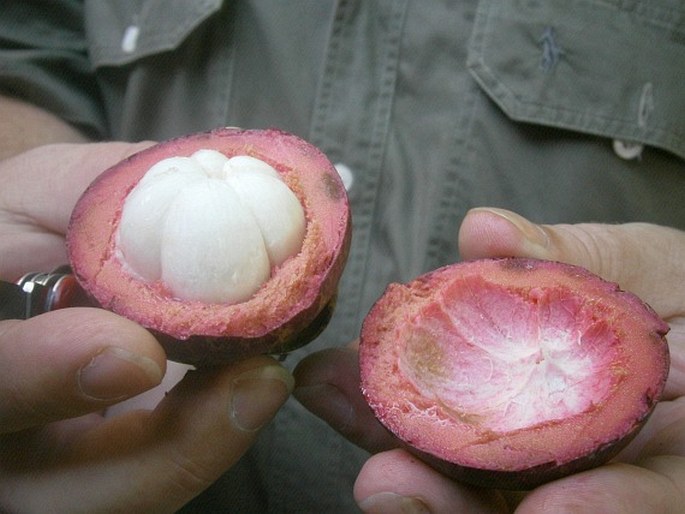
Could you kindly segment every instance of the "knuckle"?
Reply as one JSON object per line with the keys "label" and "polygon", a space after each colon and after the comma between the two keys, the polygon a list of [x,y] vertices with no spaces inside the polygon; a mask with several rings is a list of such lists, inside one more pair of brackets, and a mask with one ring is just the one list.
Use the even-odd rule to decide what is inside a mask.
{"label": "knuckle", "polygon": [[169,483],[174,493],[185,500],[193,497],[211,485],[217,477],[211,470],[194,459],[187,456],[176,449],[172,449],[168,457],[168,469],[171,475]]}
{"label": "knuckle", "polygon": [[577,224],[579,225],[568,226],[563,238],[557,246],[556,257],[560,260],[583,267],[607,280],[616,281],[625,275],[626,270],[631,271],[631,267],[621,246],[619,234],[615,233],[616,227],[608,225],[599,226],[594,224]]}

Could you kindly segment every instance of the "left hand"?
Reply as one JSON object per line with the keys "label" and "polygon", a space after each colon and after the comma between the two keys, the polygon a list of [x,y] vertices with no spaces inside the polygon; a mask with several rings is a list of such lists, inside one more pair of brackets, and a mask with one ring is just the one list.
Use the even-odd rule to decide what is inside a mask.
{"label": "left hand", "polygon": [[[118,403],[158,384],[166,370],[165,352],[154,337],[140,325],[97,307],[59,309],[25,320],[0,320],[0,512],[174,512],[211,484],[240,458],[256,439],[259,432],[286,400],[292,387],[292,376],[271,357],[261,356],[224,366],[188,373],[162,400],[132,411]],[[98,172],[150,144],[96,143],[79,145],[52,145],[37,148],[0,162],[0,278],[13,281],[28,271],[47,271],[67,262],[63,237],[76,200]]]}
{"label": "left hand", "polygon": [[685,233],[674,229],[642,223],[619,225],[586,224],[570,225],[537,225],[509,211],[482,208],[471,210],[463,221],[459,236],[460,253],[463,259],[508,256],[519,256],[562,261],[582,266],[636,294],[649,304],[669,323],[671,330],[667,337],[671,353],[671,368],[664,397],[636,439],[612,463],[546,484],[526,494],[484,490],[455,482],[441,475],[397,446],[392,437],[375,419],[358,390],[358,371],[355,342],[348,348],[322,351],[302,361],[295,372],[298,384],[295,395],[304,405],[353,442],[374,453],[362,469],[355,486],[355,498],[363,510],[370,513],[413,512],[451,513],[456,512],[515,512],[519,514],[555,512],[641,513],[680,512],[685,502],[685,297]]}

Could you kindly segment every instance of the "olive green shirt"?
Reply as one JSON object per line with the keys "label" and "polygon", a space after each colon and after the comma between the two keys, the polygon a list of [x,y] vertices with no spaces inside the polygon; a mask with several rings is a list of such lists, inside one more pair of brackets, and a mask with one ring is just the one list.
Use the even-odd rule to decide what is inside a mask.
{"label": "olive green shirt", "polygon": [[[458,259],[456,237],[459,224],[469,207],[487,205],[508,208],[539,222],[644,221],[685,228],[685,92],[680,78],[685,67],[685,4],[676,0],[550,0],[542,3],[519,0],[408,1],[404,0],[226,0],[23,1],[5,2],[0,22],[0,90],[49,109],[97,138],[130,140],[160,139],[219,126],[276,127],[299,134],[321,148],[337,166],[346,181],[353,211],[353,243],[332,324],[316,342],[290,356],[285,363],[293,366],[305,353],[354,340],[364,316],[389,282],[408,280],[423,272]],[[355,513],[351,486],[366,455],[291,400],[242,461],[211,489],[188,506],[187,511],[257,513]]]}

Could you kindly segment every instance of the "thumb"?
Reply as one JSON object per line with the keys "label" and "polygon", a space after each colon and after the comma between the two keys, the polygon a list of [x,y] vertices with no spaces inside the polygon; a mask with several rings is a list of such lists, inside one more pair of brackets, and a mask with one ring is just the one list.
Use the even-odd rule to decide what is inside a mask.
{"label": "thumb", "polygon": [[562,261],[584,267],[607,280],[618,283],[624,290],[629,290],[651,305],[661,316],[667,318],[682,314],[685,303],[685,291],[681,288],[673,288],[673,284],[685,283],[685,232],[672,228],[645,223],[609,224],[594,223],[545,225],[535,224],[519,215],[510,211],[494,208],[476,208],[468,212],[462,223],[459,233],[459,247],[462,258],[467,259],[513,256]]}

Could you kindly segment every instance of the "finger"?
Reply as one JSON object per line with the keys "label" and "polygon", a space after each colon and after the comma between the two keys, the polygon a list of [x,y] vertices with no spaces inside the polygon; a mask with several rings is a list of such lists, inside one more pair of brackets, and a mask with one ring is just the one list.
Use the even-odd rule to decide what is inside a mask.
{"label": "finger", "polygon": [[76,308],[53,311],[24,321],[12,320],[0,322],[0,434],[98,410],[155,386],[163,376],[165,364],[165,354],[153,336],[133,322],[99,309]]}
{"label": "finger", "polygon": [[195,369],[192,365],[167,360],[166,365],[166,372],[160,384],[138,395],[109,407],[104,412],[104,417],[113,417],[128,412],[141,409],[150,410],[156,407],[171,389],[182,380],[189,371]]}
{"label": "finger", "polygon": [[685,405],[685,397],[680,397],[674,400],[662,401],[657,404],[649,420],[629,445],[621,451],[616,460],[623,462],[638,463],[646,458],[657,455],[679,455],[685,457]]}
{"label": "finger", "polygon": [[294,370],[297,385],[293,395],[303,406],[325,421],[333,428],[353,443],[371,452],[376,452],[396,447],[397,443],[395,439],[376,419],[361,393],[359,386],[359,373],[358,356],[356,344],[348,348],[333,348],[314,353],[303,359]]}
{"label": "finger", "polygon": [[534,490],[525,498],[516,511],[516,514],[537,514],[541,512],[600,512],[610,514],[632,514],[681,512],[685,501],[685,458],[662,456],[642,462],[643,468],[626,464],[612,464],[567,477]]}
{"label": "finger", "polygon": [[507,507],[502,497],[493,491],[482,490],[454,482],[435,471],[406,452],[398,449],[378,454],[372,457],[366,462],[357,478],[354,488],[354,497],[362,511],[367,514],[391,514],[403,512],[429,512],[433,514],[462,512],[495,514],[499,512],[507,512]]}
{"label": "finger", "polygon": [[677,455],[685,458],[685,396],[669,402],[663,402],[656,407],[663,407],[661,423],[657,423],[655,428],[647,433],[652,435],[641,450],[641,459],[654,455]]}
{"label": "finger", "polygon": [[[27,501],[26,497],[41,498],[41,506],[50,504],[52,511],[71,512],[76,506],[80,512],[174,512],[210,485],[239,459],[254,441],[259,431],[271,418],[288,397],[293,385],[293,377],[270,357],[257,357],[226,368],[190,372],[164,399],[155,410],[130,412],[108,420],[63,446],[62,453],[54,456],[53,474],[35,472],[35,463],[17,464],[11,468],[12,478],[1,481],[0,492],[11,496],[12,501]],[[81,493],[78,498],[66,498],[62,492],[80,487]]]}
{"label": "finger", "polygon": [[40,147],[0,162],[0,180],[4,186],[0,190],[0,279],[15,280],[26,272],[48,270],[67,261],[63,235],[66,231],[69,218],[77,199],[96,176],[113,164],[151,144],[146,142],[134,144],[124,143],[63,144]]}
{"label": "finger", "polygon": [[674,288],[673,284],[685,284],[685,232],[671,228],[642,223],[632,223],[620,225],[594,224],[590,223],[573,225],[537,225],[514,213],[500,209],[478,208],[469,212],[462,223],[459,235],[460,254],[464,259],[505,256],[523,256],[562,261],[582,266],[610,281],[616,282],[624,289],[632,291],[648,303],[664,318],[682,315],[685,308],[685,288],[680,287]]}
{"label": "finger", "polygon": [[72,144],[58,144],[39,147],[6,160],[0,163],[0,175],[3,179],[3,187],[0,191],[0,208],[25,217],[57,233],[64,233],[72,210],[77,200],[94,178],[106,169],[134,153],[150,146],[151,142],[132,143],[111,142],[107,143]]}
{"label": "finger", "polygon": [[2,221],[0,221],[0,280],[15,282],[26,273],[37,271],[47,271],[52,270],[68,262],[63,236],[55,233],[47,233],[32,226],[19,227],[15,225],[10,231],[2,227]]}

